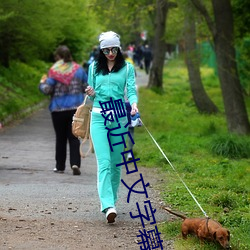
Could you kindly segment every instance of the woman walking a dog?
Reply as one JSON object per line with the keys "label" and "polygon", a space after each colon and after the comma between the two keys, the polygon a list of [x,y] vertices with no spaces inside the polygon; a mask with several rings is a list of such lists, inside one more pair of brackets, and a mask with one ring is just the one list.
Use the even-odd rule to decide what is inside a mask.
{"label": "woman walking a dog", "polygon": [[113,101],[121,99],[125,109],[124,91],[126,87],[128,99],[131,105],[131,115],[135,115],[138,111],[137,104],[137,97],[135,85],[135,71],[133,65],[125,62],[124,58],[121,52],[120,36],[114,32],[108,31],[99,35],[100,49],[98,59],[89,66],[88,81],[89,86],[86,88],[86,92],[93,101],[93,106],[91,118],[90,132],[94,147],[97,163],[98,170],[97,177],[97,185],[101,206],[101,211],[106,214],[107,222],[109,223],[113,223],[117,215],[115,204],[116,204],[118,197],[118,193],[121,177],[121,167],[116,167],[116,165],[122,162],[122,157],[121,153],[124,149],[124,144],[119,144],[111,148],[114,150],[111,150],[110,146],[121,141],[120,136],[109,136],[109,140],[107,137],[108,129],[115,129],[115,134],[121,134],[128,131],[128,127],[124,127],[128,122],[126,115],[117,119],[119,120],[109,121],[104,125],[104,118],[100,112],[102,111],[100,102],[109,102],[111,97]]}

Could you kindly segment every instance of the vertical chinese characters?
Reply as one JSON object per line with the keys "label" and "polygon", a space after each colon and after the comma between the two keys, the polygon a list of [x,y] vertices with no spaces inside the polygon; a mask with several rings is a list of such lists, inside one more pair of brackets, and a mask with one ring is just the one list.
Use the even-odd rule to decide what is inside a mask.
{"label": "vertical chinese characters", "polygon": [[[141,239],[138,244],[142,250],[145,249],[149,250],[154,249],[163,249],[162,241],[159,234],[161,234],[158,230],[155,217],[156,209],[153,208],[148,196],[147,188],[149,187],[149,183],[145,183],[143,176],[140,172],[139,174],[139,178],[134,184],[130,186],[122,179],[120,180],[123,184],[128,190],[127,203],[130,203],[130,197],[132,193],[140,195],[145,195],[146,200],[143,205],[138,202],[135,203],[138,213],[137,215],[129,213],[132,219],[140,219],[143,230],[139,230],[139,234],[136,236]],[[126,135],[133,144],[135,144],[133,139],[129,131],[121,133],[116,133],[117,129],[122,128],[118,118],[126,116],[126,112],[123,104],[121,99],[113,101],[111,97],[109,102],[100,102],[101,111],[100,112],[104,119],[104,125],[106,126],[108,122],[112,122],[116,121],[118,125],[114,128],[110,129],[106,127],[107,131],[107,136],[109,143],[111,151],[113,151],[113,147],[122,144],[124,145],[124,149],[127,148],[126,143]],[[116,164],[117,167],[125,166],[127,175],[132,174],[138,173],[137,163],[141,158],[135,158],[132,150],[124,151],[120,153],[123,159],[121,163]],[[146,231],[145,226],[145,221],[150,223],[150,225],[154,225],[154,229]],[[120,137],[120,141],[112,144],[110,138],[113,137]],[[136,188],[139,184],[143,189],[139,192]],[[129,152],[132,157],[128,160],[126,160],[126,157]],[[128,123],[124,125],[125,129],[129,125]]]}

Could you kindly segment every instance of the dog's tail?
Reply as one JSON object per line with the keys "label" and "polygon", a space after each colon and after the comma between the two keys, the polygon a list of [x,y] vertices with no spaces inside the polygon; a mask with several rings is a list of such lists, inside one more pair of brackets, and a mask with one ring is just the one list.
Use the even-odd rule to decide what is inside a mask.
{"label": "dog's tail", "polygon": [[184,215],[180,214],[176,212],[174,212],[168,208],[164,206],[162,206],[162,208],[172,214],[185,220],[187,217]]}

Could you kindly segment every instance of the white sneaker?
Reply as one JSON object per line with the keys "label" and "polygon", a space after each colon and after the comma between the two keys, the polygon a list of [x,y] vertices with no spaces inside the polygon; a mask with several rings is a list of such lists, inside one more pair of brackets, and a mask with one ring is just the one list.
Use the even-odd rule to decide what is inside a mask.
{"label": "white sneaker", "polygon": [[129,153],[127,155],[127,160],[132,160],[132,155],[133,154]]}
{"label": "white sneaker", "polygon": [[64,173],[64,171],[62,170],[57,170],[57,168],[55,168],[52,170],[56,173]]}
{"label": "white sneaker", "polygon": [[112,208],[108,208],[106,212],[106,216],[108,224],[109,223],[114,223],[115,221],[116,215],[117,217],[117,213],[116,209],[111,207]]}

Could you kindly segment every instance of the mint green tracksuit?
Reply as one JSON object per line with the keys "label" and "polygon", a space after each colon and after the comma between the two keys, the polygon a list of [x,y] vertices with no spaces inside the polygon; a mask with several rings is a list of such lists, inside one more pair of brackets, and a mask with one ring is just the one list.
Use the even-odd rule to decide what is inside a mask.
{"label": "mint green tracksuit", "polygon": [[[107,122],[106,126],[105,128],[104,122],[105,120],[99,112],[92,112],[91,119],[90,132],[94,147],[97,163],[97,187],[101,205],[101,212],[110,207],[114,207],[118,198],[118,193],[121,177],[121,167],[116,167],[116,164],[121,163],[122,159],[121,153],[124,149],[124,144],[114,145],[112,153],[107,136],[108,131],[106,127],[110,128],[117,128],[117,122]],[[95,89],[95,96],[93,100],[93,107],[100,108],[99,102],[108,102],[112,96],[113,101],[119,99],[123,100],[125,111],[124,90],[126,89],[128,99],[130,104],[137,103],[137,97],[135,81],[135,73],[133,65],[129,63],[117,72],[111,72],[107,75],[95,74],[94,65],[93,63],[89,66],[88,84]],[[124,127],[127,123],[127,116],[119,118],[120,128],[113,131],[116,134],[120,134],[127,131],[129,129]],[[120,136],[110,136],[111,145],[112,144],[123,141]]]}

